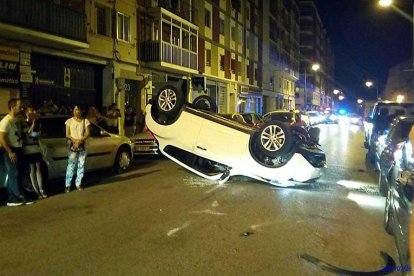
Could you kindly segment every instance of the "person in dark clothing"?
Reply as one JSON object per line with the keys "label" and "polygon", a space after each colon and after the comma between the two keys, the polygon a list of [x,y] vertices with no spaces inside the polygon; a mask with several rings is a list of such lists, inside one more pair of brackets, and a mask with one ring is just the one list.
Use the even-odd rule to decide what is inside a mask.
{"label": "person in dark clothing", "polygon": [[126,106],[125,114],[124,123],[125,136],[130,137],[134,136],[135,134],[136,126],[136,122],[137,118],[136,114],[133,110],[132,106],[128,106],[130,105]]}

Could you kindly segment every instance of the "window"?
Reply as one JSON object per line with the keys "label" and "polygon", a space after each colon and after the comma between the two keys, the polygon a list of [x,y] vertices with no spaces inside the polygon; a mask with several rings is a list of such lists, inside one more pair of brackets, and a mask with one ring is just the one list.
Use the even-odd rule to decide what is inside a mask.
{"label": "window", "polygon": [[225,34],[225,21],[222,19],[220,19],[220,34],[223,35]]}
{"label": "window", "polygon": [[224,71],[225,60],[225,56],[224,55],[220,55],[220,70],[223,71]]}
{"label": "window", "polygon": [[206,55],[205,61],[205,65],[210,67],[211,65],[211,51],[210,49],[206,49],[206,53],[205,57]]}
{"label": "window", "polygon": [[130,41],[130,17],[120,13],[118,13],[117,22],[117,38],[120,40],[126,41]]}
{"label": "window", "polygon": [[109,36],[111,36],[111,10],[112,9],[101,6],[96,5],[95,7],[96,13],[96,33],[100,35]]}
{"label": "window", "polygon": [[205,25],[206,27],[211,28],[211,12],[207,9],[205,9]]}
{"label": "window", "polygon": [[231,39],[232,41],[236,41],[237,31],[237,29],[234,25],[231,29]]}
{"label": "window", "polygon": [[231,59],[231,73],[234,74],[235,74],[236,68],[236,60],[235,59]]}

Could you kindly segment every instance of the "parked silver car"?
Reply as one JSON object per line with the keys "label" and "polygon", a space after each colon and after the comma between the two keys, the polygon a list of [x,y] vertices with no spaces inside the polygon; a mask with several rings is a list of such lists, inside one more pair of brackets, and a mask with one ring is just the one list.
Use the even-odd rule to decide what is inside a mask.
{"label": "parked silver car", "polygon": [[[126,137],[113,134],[107,132],[95,124],[90,124],[90,138],[86,140],[87,155],[85,172],[106,168],[113,168],[116,173],[121,173],[129,168],[133,154],[133,146],[131,140]],[[65,121],[69,118],[66,116],[45,116],[39,118],[42,130],[42,134],[39,142],[43,158],[42,171],[45,179],[53,179],[65,176],[67,164],[68,149],[68,144],[65,135]],[[3,169],[0,173],[0,187],[4,186],[6,175]],[[4,168],[4,164],[0,164],[0,168]],[[0,163],[4,163],[1,158]]]}

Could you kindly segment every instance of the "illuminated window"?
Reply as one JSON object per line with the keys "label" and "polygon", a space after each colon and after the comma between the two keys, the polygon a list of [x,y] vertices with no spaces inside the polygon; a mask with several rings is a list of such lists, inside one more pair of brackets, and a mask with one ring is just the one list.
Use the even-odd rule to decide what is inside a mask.
{"label": "illuminated window", "polygon": [[130,42],[130,17],[125,15],[121,13],[118,13],[117,22],[117,37],[119,40],[126,41]]}

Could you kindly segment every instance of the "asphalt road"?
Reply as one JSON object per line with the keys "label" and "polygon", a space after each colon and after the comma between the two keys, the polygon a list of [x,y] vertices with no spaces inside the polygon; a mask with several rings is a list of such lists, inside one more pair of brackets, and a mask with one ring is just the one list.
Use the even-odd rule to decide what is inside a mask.
{"label": "asphalt road", "polygon": [[130,171],[122,175],[114,176],[106,170],[89,176],[85,179],[86,190],[62,194],[64,180],[54,182],[57,193],[30,206],[0,207],[0,275],[115,275],[333,275],[299,256],[305,253],[339,267],[355,271],[374,271],[385,265],[379,254],[382,250],[398,260],[393,238],[384,232],[382,222],[385,199],[378,194],[377,177],[365,164],[365,151],[363,147],[363,132],[358,128],[334,125],[321,125],[321,143],[327,154],[328,167],[319,181],[301,188],[279,188],[242,177],[235,177],[223,185],[210,182],[189,172],[167,159],[139,158]]}

